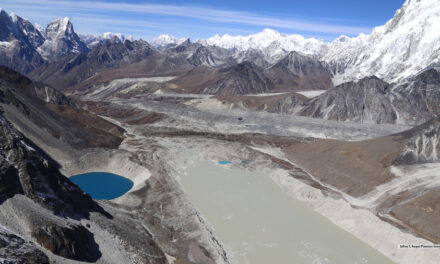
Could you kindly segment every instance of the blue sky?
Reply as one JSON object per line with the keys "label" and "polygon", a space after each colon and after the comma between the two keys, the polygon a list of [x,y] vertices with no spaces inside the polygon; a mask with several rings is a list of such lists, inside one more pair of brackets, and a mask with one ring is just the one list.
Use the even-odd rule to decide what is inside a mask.
{"label": "blue sky", "polygon": [[9,12],[14,12],[23,17],[44,26],[52,19],[67,16],[71,19],[77,32],[98,34],[110,31],[130,34],[137,38],[141,37],[148,40],[162,34],[173,35],[177,37],[206,38],[216,34],[246,35],[258,32],[265,28],[271,28],[287,34],[300,34],[306,37],[313,37],[327,40],[331,40],[342,34],[354,37],[360,33],[368,33],[376,26],[382,25],[392,17],[397,9],[401,7],[405,0],[292,0],[288,1],[274,0],[261,1],[257,0],[225,0],[219,1],[197,0],[182,1],[154,0],[147,1],[141,0],[118,0],[114,1],[104,0],[97,1],[55,0],[1,0],[0,7]]}

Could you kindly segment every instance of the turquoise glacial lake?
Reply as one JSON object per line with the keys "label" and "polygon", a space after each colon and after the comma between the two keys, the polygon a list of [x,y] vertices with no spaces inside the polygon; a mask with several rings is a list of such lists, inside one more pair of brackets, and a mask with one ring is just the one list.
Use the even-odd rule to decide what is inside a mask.
{"label": "turquoise glacial lake", "polygon": [[104,200],[109,200],[117,198],[123,195],[130,190],[133,186],[133,182],[126,178],[115,174],[103,172],[92,172],[88,173],[76,175],[69,178],[72,182],[76,184],[86,193],[90,195],[93,199]]}

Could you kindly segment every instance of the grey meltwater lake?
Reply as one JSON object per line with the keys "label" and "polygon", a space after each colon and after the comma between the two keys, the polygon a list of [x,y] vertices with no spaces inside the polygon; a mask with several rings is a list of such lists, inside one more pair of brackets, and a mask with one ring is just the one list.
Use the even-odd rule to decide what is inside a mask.
{"label": "grey meltwater lake", "polygon": [[194,205],[206,218],[234,262],[238,264],[258,264],[277,263],[281,264],[300,263],[308,264],[333,263],[337,264],[388,263],[393,263],[390,259],[349,233],[343,230],[299,201],[289,196],[280,188],[268,176],[256,171],[251,172],[245,169],[235,168],[228,164],[204,160],[189,164],[181,177],[181,182]]}

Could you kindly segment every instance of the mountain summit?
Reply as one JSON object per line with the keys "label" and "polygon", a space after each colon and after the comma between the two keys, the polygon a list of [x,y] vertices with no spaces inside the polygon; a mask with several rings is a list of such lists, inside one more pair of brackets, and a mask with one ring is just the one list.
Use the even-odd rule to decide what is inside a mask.
{"label": "mountain summit", "polygon": [[83,43],[79,37],[74,31],[73,26],[69,19],[67,17],[63,18],[57,19],[47,25],[45,32],[46,39],[43,45],[38,48],[39,53],[47,60],[52,61],[65,56],[78,53],[83,53],[88,51],[87,46]]}
{"label": "mountain summit", "polygon": [[337,84],[367,76],[375,75],[389,82],[397,82],[419,73],[428,68],[438,67],[440,62],[440,32],[438,28],[440,21],[440,6],[437,0],[407,0],[402,7],[396,13],[394,17],[384,25],[374,29],[370,35],[361,35],[343,42],[335,41],[329,44],[328,52],[323,55],[322,59],[333,64],[337,68],[334,80]]}

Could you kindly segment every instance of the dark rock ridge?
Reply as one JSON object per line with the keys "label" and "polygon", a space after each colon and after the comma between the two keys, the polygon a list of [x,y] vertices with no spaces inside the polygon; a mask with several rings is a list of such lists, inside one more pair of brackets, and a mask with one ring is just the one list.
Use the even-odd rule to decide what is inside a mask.
{"label": "dark rock ridge", "polygon": [[331,120],[384,124],[384,123],[393,124],[418,125],[428,121],[440,115],[440,73],[434,69],[429,69],[403,83],[393,84],[389,84],[374,76],[351,82],[345,83],[333,88],[318,96],[304,101],[296,101],[286,102],[285,98],[278,98],[279,102],[272,102],[285,105],[279,109],[279,113],[286,113]]}
{"label": "dark rock ridge", "polygon": [[314,90],[326,90],[333,87],[332,80],[331,81],[332,75],[328,69],[330,67],[325,63],[317,60],[309,56],[301,54],[297,52],[290,52],[289,54],[280,60],[274,65],[267,70],[268,75],[273,81],[277,88],[281,90],[293,90],[297,91]]}
{"label": "dark rock ridge", "polygon": [[31,242],[27,242],[23,239],[13,234],[8,233],[5,231],[0,230],[0,258],[2,263],[9,264],[50,264],[48,257]]}
{"label": "dark rock ridge", "polygon": [[54,214],[64,217],[78,218],[80,217],[87,218],[91,210],[92,211],[104,213],[103,209],[94,202],[88,195],[83,193],[76,185],[72,183],[65,177],[59,173],[55,162],[43,154],[38,154],[38,147],[15,130],[5,117],[1,113],[0,118],[0,157],[0,161],[2,176],[0,180],[2,184],[1,202],[8,198],[18,194],[22,194],[42,206],[54,212]]}
{"label": "dark rock ridge", "polygon": [[127,40],[123,43],[118,40],[107,40],[93,47],[88,54],[82,53],[64,58],[53,63],[48,64],[41,67],[29,74],[32,79],[44,82],[64,90],[69,87],[76,85],[102,70],[123,66],[138,62],[156,52],[147,42],[141,40],[132,42]]}
{"label": "dark rock ridge", "polygon": [[402,133],[398,134],[400,142],[403,142],[404,148],[399,158],[394,161],[394,165],[411,164],[416,164],[434,162],[439,162],[440,154],[440,116],[439,116],[421,125]]}
{"label": "dark rock ridge", "polygon": [[433,118],[440,114],[440,73],[434,69],[429,69],[403,83],[404,84],[394,85],[391,89],[391,95],[390,97],[394,107],[398,113],[398,122],[413,124],[420,124]]}
{"label": "dark rock ridge", "polygon": [[227,68],[221,69],[218,72],[221,77],[198,93],[204,94],[227,95],[235,95],[254,94],[263,93],[271,90],[275,87],[272,82],[265,74],[263,69],[250,62],[244,62]]}
{"label": "dark rock ridge", "polygon": [[313,117],[342,121],[369,122],[378,123],[394,123],[397,117],[388,95],[389,84],[375,77],[368,77],[356,82],[352,82],[346,83],[329,90],[325,93],[304,103],[298,115]]}
{"label": "dark rock ridge", "polygon": [[202,46],[202,45],[198,43],[193,43],[189,38],[187,39],[178,45],[174,47],[169,48],[167,51],[169,53],[180,53],[188,55],[193,53],[194,52],[200,47]]}
{"label": "dark rock ridge", "polygon": [[35,229],[32,233],[32,235],[40,245],[57,255],[67,258],[76,260],[93,262],[97,260],[101,257],[101,253],[99,252],[99,248],[93,238],[93,234],[88,231],[83,225],[73,225],[61,226],[49,223]]}
{"label": "dark rock ridge", "polygon": [[239,64],[240,63],[246,61],[252,62],[260,67],[265,68],[267,68],[272,65],[266,60],[264,55],[262,51],[261,50],[253,49],[252,48],[247,50],[239,52],[235,56],[235,58]]}
{"label": "dark rock ridge", "polygon": [[[14,19],[3,10],[0,10],[0,40],[3,44],[0,47],[0,64],[14,69],[23,73],[26,73],[45,63],[45,61],[36,50],[35,44],[42,44],[41,34],[27,21],[15,15]],[[28,36],[22,31],[25,30],[29,30]]]}
{"label": "dark rock ridge", "polygon": [[54,89],[46,85],[34,82],[14,71],[1,67],[0,70],[0,107],[2,104],[6,116],[22,131],[26,133],[28,132],[34,137],[44,142],[49,143],[43,136],[43,131],[50,133],[57,141],[66,143],[79,149],[95,147],[116,147],[121,143],[124,130],[97,116],[88,112],[75,107],[75,103]]}
{"label": "dark rock ridge", "polygon": [[[46,156],[31,142],[14,129],[1,113],[0,115],[0,167],[2,188],[0,194],[0,204],[6,200],[16,195],[23,195],[40,206],[47,209],[57,216],[64,218],[68,217],[73,219],[88,218],[91,212],[99,212],[108,217],[112,217],[86,194],[81,191],[78,186],[59,173],[56,163]],[[78,260],[95,261],[99,256],[99,250],[90,246],[96,244],[91,233],[82,226],[64,227],[48,217],[45,222],[46,226],[42,226],[28,215],[23,215],[24,220],[30,221],[31,235],[39,244],[53,253],[65,257]]]}
{"label": "dark rock ridge", "polygon": [[212,53],[206,48],[206,47],[202,46],[195,51],[189,59],[188,59],[191,64],[195,66],[205,65],[210,66],[215,66],[219,64],[219,63]]}

